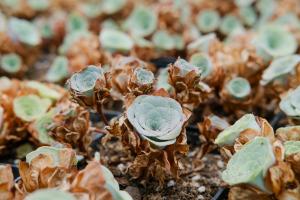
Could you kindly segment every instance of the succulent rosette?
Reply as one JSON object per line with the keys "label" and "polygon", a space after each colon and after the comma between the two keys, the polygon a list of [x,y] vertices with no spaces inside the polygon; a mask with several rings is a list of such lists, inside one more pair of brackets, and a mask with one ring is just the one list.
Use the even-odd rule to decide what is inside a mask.
{"label": "succulent rosette", "polygon": [[279,105],[280,109],[288,116],[290,117],[299,119],[300,117],[300,100],[299,102],[300,96],[300,86],[295,89],[288,92],[281,100],[281,101]]}
{"label": "succulent rosette", "polygon": [[137,133],[144,139],[149,141],[151,143],[160,148],[163,148],[168,145],[176,143],[176,139],[182,131],[184,123],[187,121],[187,117],[184,114],[182,108],[178,102],[173,99],[168,97],[164,97],[147,95],[142,95],[137,97],[129,107],[126,113],[129,121],[132,125]]}

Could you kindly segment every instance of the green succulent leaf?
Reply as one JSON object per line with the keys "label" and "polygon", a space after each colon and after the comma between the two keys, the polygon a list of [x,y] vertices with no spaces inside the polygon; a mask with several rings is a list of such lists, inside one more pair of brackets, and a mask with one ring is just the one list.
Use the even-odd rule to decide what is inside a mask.
{"label": "green succulent leaf", "polygon": [[101,46],[107,50],[111,51],[112,52],[120,51],[122,52],[126,52],[131,50],[134,44],[132,39],[125,33],[117,30],[109,29],[103,29],[101,33],[99,38]]}
{"label": "green succulent leaf", "polygon": [[126,4],[127,0],[102,0],[101,3],[102,12],[106,14],[112,14],[116,13],[122,9]]}
{"label": "green succulent leaf", "polygon": [[293,90],[288,92],[286,96],[282,98],[280,103],[279,106],[280,108],[287,116],[295,118],[299,118],[300,116],[300,100],[299,102],[300,96],[300,86],[297,87],[297,88]]}
{"label": "green succulent leaf", "polygon": [[94,88],[98,79],[104,79],[104,74],[103,69],[92,65],[90,65],[83,70],[79,72],[72,75],[68,82],[68,85],[70,89],[75,91],[86,96],[92,96],[93,94]]}
{"label": "green succulent leaf", "polygon": [[158,89],[162,88],[166,90],[167,91],[168,91],[172,90],[172,86],[168,83],[168,76],[169,78],[168,68],[164,68],[159,70],[157,79],[156,86]]}
{"label": "green succulent leaf", "polygon": [[150,71],[146,69],[140,67],[136,69],[135,68],[134,75],[136,76],[138,83],[142,85],[151,84],[154,82],[154,74]]}
{"label": "green succulent leaf", "polygon": [[37,132],[38,134],[38,139],[40,143],[45,144],[49,144],[49,145],[53,143],[54,141],[50,135],[47,133],[49,132],[48,128],[49,126],[53,121],[52,119],[56,112],[56,109],[51,109],[51,110],[39,118],[35,121],[34,120],[33,126]]}
{"label": "green succulent leaf", "polygon": [[264,178],[269,168],[274,164],[276,160],[273,152],[271,143],[267,138],[261,137],[256,137],[251,141],[244,145],[241,150],[240,150],[233,155],[229,161],[225,171],[223,171],[222,175],[222,179],[226,182],[231,185],[244,184],[249,184],[265,192],[270,192],[265,184]]}
{"label": "green succulent leaf", "polygon": [[196,51],[203,52],[207,53],[212,42],[213,41],[217,38],[216,37],[215,33],[211,33],[209,34],[208,34],[201,36],[196,40],[191,43],[187,46],[187,49],[193,51],[193,50]]}
{"label": "green succulent leaf", "polygon": [[246,114],[238,120],[231,126],[222,131],[217,137],[214,143],[220,146],[233,145],[235,141],[235,139],[239,137],[240,133],[247,129],[252,129],[256,131],[261,131],[261,129],[256,120],[254,115],[252,114]]}
{"label": "green succulent leaf", "polygon": [[24,200],[52,200],[55,196],[55,200],[76,200],[76,197],[72,194],[68,192],[62,191],[58,189],[52,188],[48,188],[46,189],[39,189],[33,192],[26,196]]}
{"label": "green succulent leaf", "polygon": [[231,33],[240,29],[243,29],[243,27],[241,23],[238,18],[232,15],[228,15],[223,18],[220,26],[220,30],[223,34],[228,35]]}
{"label": "green succulent leaf", "polygon": [[27,0],[28,5],[34,10],[41,11],[43,11],[47,9],[48,7],[49,9],[50,4],[49,0]]}
{"label": "green succulent leaf", "polygon": [[285,156],[290,156],[288,155],[296,154],[300,152],[300,141],[286,141],[284,144],[285,152]]}
{"label": "green succulent leaf", "polygon": [[190,63],[198,68],[201,72],[201,77],[204,78],[208,76],[212,73],[213,69],[212,61],[211,60],[208,54],[202,53],[196,53],[192,55],[190,59]]}
{"label": "green succulent leaf", "polygon": [[254,41],[254,42],[259,52],[267,61],[269,58],[265,56],[273,57],[286,56],[292,54],[296,51],[297,47],[297,42],[295,38],[291,33],[279,26],[272,25],[274,26],[269,25],[261,29],[257,37]]}
{"label": "green succulent leaf", "polygon": [[37,119],[46,113],[52,102],[48,99],[43,99],[35,95],[26,95],[28,96],[23,96],[15,98],[13,102],[13,109],[16,116],[25,121],[29,122]]}
{"label": "green succulent leaf", "polygon": [[254,25],[257,19],[257,15],[254,8],[250,6],[246,6],[248,7],[243,7],[239,9],[239,14],[243,23],[248,26],[250,26]]}
{"label": "green succulent leaf", "polygon": [[88,30],[88,23],[86,19],[78,13],[72,13],[68,16],[67,27],[68,32],[84,31]]}
{"label": "green succulent leaf", "polygon": [[62,44],[59,48],[59,53],[62,54],[66,54],[72,45],[76,42],[83,38],[87,38],[91,36],[91,33],[87,31],[74,31],[76,32],[72,32],[66,35]]}
{"label": "green succulent leaf", "polygon": [[44,84],[37,81],[28,81],[27,83],[26,81],[26,86],[27,86],[31,88],[36,89],[41,97],[47,98],[53,100],[60,100],[58,99],[62,98],[63,94],[49,87]]}
{"label": "green succulent leaf", "polygon": [[133,11],[125,22],[124,25],[125,30],[129,31],[132,35],[135,35],[141,37],[147,36],[154,32],[156,28],[157,24],[157,17],[155,13],[150,9],[145,7],[139,6],[133,10]]}
{"label": "green succulent leaf", "polygon": [[41,37],[38,30],[36,28],[33,24],[26,20],[15,18],[11,18],[8,25],[10,36],[15,40],[20,42],[31,46],[35,46],[39,45],[41,41]]}
{"label": "green succulent leaf", "polygon": [[22,66],[22,61],[21,57],[18,54],[12,53],[8,54],[6,54],[1,57],[1,69],[8,73],[16,73],[20,71]]}
{"label": "green succulent leaf", "polygon": [[232,79],[227,83],[226,88],[230,95],[238,99],[242,99],[250,95],[251,91],[251,87],[247,79],[240,77],[236,77]]}
{"label": "green succulent leaf", "polygon": [[197,15],[196,22],[199,29],[201,31],[205,33],[211,32],[217,30],[220,24],[220,16],[218,12],[214,10],[204,10]]}
{"label": "green succulent leaf", "polygon": [[255,0],[234,0],[235,4],[240,7],[250,6]]}
{"label": "green succulent leaf", "polygon": [[174,64],[174,66],[175,66],[180,69],[180,75],[183,76],[187,75],[189,72],[194,71],[198,74],[202,73],[201,72],[199,68],[183,59],[179,58],[179,60],[178,58]]}
{"label": "green succulent leaf", "polygon": [[271,63],[269,67],[263,72],[261,83],[263,85],[265,85],[279,78],[281,78],[292,73],[294,73],[295,69],[295,68],[300,62],[300,55],[289,55],[287,56],[286,56],[274,59]]}
{"label": "green succulent leaf", "polygon": [[66,57],[62,56],[59,56],[55,58],[55,59],[50,67],[50,68],[46,74],[46,75],[45,79],[50,82],[59,82],[63,80],[69,76],[68,65],[68,60]]}
{"label": "green succulent leaf", "polygon": [[[52,159],[52,166],[47,166],[50,167],[56,167],[61,166],[62,162],[64,164],[65,160],[64,159],[68,159],[70,158],[65,158],[62,156],[64,155],[60,153],[66,150],[64,148],[60,148],[49,146],[42,146],[33,151],[26,155],[26,162],[30,164],[32,161],[34,159],[40,155],[46,155],[51,157]],[[74,156],[74,160],[72,160],[72,165],[74,165],[74,167],[77,163],[77,161],[75,157]]]}
{"label": "green succulent leaf", "polygon": [[155,96],[147,95],[138,96],[130,106],[126,112],[128,119],[138,133],[139,133],[141,137],[147,140],[151,143],[161,148],[171,144],[175,143],[177,137],[181,132],[186,118],[179,103],[173,99],[166,97]]}
{"label": "green succulent leaf", "polygon": [[160,30],[155,32],[152,38],[152,41],[154,45],[157,49],[164,50],[170,50],[175,49],[176,45],[176,41],[174,39],[168,32],[163,30]]}

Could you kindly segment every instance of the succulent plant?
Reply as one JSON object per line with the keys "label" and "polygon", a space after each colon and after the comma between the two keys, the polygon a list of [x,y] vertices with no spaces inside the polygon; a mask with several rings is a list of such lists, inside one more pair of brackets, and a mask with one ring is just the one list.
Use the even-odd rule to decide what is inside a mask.
{"label": "succulent plant", "polygon": [[300,141],[286,141],[284,144],[285,151],[285,155],[288,156],[292,154],[299,153],[300,151]]}
{"label": "succulent plant", "polygon": [[242,7],[249,6],[256,0],[236,0],[234,1],[237,6]]}
{"label": "succulent plant", "polygon": [[103,2],[102,0],[100,4],[101,6],[101,11],[106,14],[113,14],[119,12],[126,4],[127,0],[103,0]]}
{"label": "succulent plant", "polygon": [[196,22],[198,27],[200,31],[205,33],[214,31],[218,29],[219,25],[221,20],[220,21],[220,16],[218,12],[214,10],[205,10],[203,11],[197,15]]}
{"label": "succulent plant", "polygon": [[168,83],[168,76],[169,78],[168,69],[166,68],[162,68],[164,69],[160,69],[158,73],[157,79],[156,86],[158,89],[162,88],[166,90],[167,91],[168,91],[172,90],[172,86]]}
{"label": "succulent plant", "polygon": [[295,74],[296,68],[295,70],[296,66],[300,63],[300,55],[287,55],[289,56],[285,56],[274,59],[269,66],[263,73],[261,83],[262,85],[266,85],[276,80],[284,83],[286,81],[287,77],[293,74]]}
{"label": "succulent plant", "polygon": [[137,97],[127,110],[127,115],[128,119],[135,129],[139,134],[142,138],[147,140],[151,143],[161,148],[176,142],[176,138],[178,137],[182,130],[183,125],[187,119],[182,110],[180,104],[173,99],[167,97],[163,97],[147,95],[142,95]]}
{"label": "succulent plant", "polygon": [[53,86],[53,88],[37,81],[29,81],[25,83],[26,86],[30,88],[36,89],[41,97],[50,99],[55,101],[61,99],[63,97],[63,93],[60,93],[62,92],[55,89],[56,87]]}
{"label": "succulent plant", "polygon": [[86,31],[75,31],[77,32],[72,32],[66,35],[63,42],[59,48],[58,50],[60,54],[65,54],[69,51],[73,44],[83,38],[90,37],[91,33]]}
{"label": "succulent plant", "polygon": [[10,74],[18,73],[22,68],[22,61],[21,57],[18,54],[12,53],[8,54],[6,54],[1,57],[1,69],[6,72]]}
{"label": "succulent plant", "polygon": [[220,28],[220,30],[223,34],[228,35],[233,32],[238,30],[243,29],[243,27],[241,23],[238,18],[232,15],[226,15],[222,20],[222,21],[219,28]]}
{"label": "succulent plant", "polygon": [[37,190],[32,193],[31,193],[24,198],[24,200],[49,200],[53,199],[53,197],[58,200],[76,200],[77,198],[72,194],[68,192],[63,191],[58,189],[52,188],[49,188],[45,189],[41,189]]}
{"label": "succulent plant", "polygon": [[240,77],[236,77],[232,79],[227,83],[226,88],[229,94],[233,97],[237,99],[242,99],[250,95],[251,91],[251,87],[247,79]]}
{"label": "succulent plant", "polygon": [[156,28],[157,24],[157,17],[154,11],[153,13],[152,10],[148,8],[139,6],[134,9],[130,15],[126,20],[123,27],[133,35],[141,37],[147,36],[154,32]]}
{"label": "succulent plant", "polygon": [[59,82],[65,79],[69,76],[68,61],[69,60],[65,57],[63,56],[59,56],[55,58],[52,64],[47,72],[45,76],[45,79],[50,82]]}
{"label": "succulent plant", "polygon": [[101,47],[111,52],[119,52],[117,51],[123,52],[127,52],[131,50],[134,44],[132,39],[125,33],[121,31],[117,30],[109,29],[105,29],[101,31],[99,38]]}
{"label": "succulent plant", "polygon": [[213,71],[213,64],[211,59],[207,54],[203,53],[194,53],[190,58],[189,62],[193,65],[200,69],[199,71],[201,71],[201,78],[204,78],[210,75]]}
{"label": "succulent plant", "polygon": [[31,9],[32,8],[34,10],[39,11],[43,11],[49,8],[50,4],[50,1],[48,0],[27,0],[27,2]]}
{"label": "succulent plant", "polygon": [[241,7],[239,10],[239,15],[243,23],[248,26],[252,26],[256,23],[257,17],[257,16],[256,12],[254,8],[250,6],[245,6],[247,7]]}
{"label": "succulent plant", "polygon": [[179,35],[173,34],[173,35],[171,34],[165,30],[159,30],[155,32],[152,37],[152,41],[155,47],[160,50],[174,50],[178,49],[178,50],[182,49],[184,44],[182,39]]}
{"label": "succulent plant", "polygon": [[174,66],[175,66],[179,69],[180,73],[180,76],[185,76],[189,73],[193,71],[200,75],[200,74],[202,71],[194,65],[190,63],[183,59],[179,59],[181,58],[177,59],[175,63],[174,62]]}
{"label": "succulent plant", "polygon": [[267,193],[270,192],[265,183],[264,178],[265,178],[269,168],[274,164],[276,160],[273,152],[272,145],[268,139],[263,137],[257,137],[242,147],[242,149],[234,154],[232,158],[229,161],[225,171],[222,174],[222,179],[226,182],[231,185],[245,184],[249,184]]}
{"label": "succulent plant", "polygon": [[35,120],[42,116],[43,116],[51,105],[51,101],[49,99],[41,98],[35,95],[28,95],[26,96],[22,96],[14,99],[13,104],[14,114],[15,112],[16,116],[25,121],[28,122]]}
{"label": "succulent plant", "polygon": [[238,120],[231,126],[230,126],[221,132],[220,132],[215,141],[215,145],[216,144],[220,146],[233,145],[235,141],[235,139],[239,137],[240,133],[248,129],[252,129],[256,131],[261,131],[261,129],[259,125],[256,120],[255,116],[252,114],[246,114]]}
{"label": "succulent plant", "polygon": [[89,30],[88,29],[88,23],[86,19],[78,13],[71,13],[68,17],[66,28],[68,32],[85,31]]}
{"label": "succulent plant", "polygon": [[36,46],[40,44],[41,42],[41,37],[38,30],[37,30],[35,26],[28,21],[21,19],[15,18],[11,18],[8,23],[8,27],[10,36],[12,39],[13,40],[23,43],[30,46]]}
{"label": "succulent plant", "polygon": [[288,116],[294,118],[299,118],[300,116],[300,105],[299,101],[300,95],[300,86],[295,89],[290,91],[282,98],[280,103],[279,106],[282,111]]}
{"label": "succulent plant", "polygon": [[266,60],[269,60],[275,57],[286,56],[292,54],[296,51],[297,47],[297,42],[295,38],[291,33],[286,30],[281,28],[281,27],[273,25],[270,25],[260,29],[259,35],[255,38],[254,42],[257,48],[257,52]]}
{"label": "succulent plant", "polygon": [[210,47],[214,40],[215,42],[216,38],[216,34],[214,33],[211,33],[201,36],[196,40],[189,44],[188,43],[187,49],[190,51],[203,52],[208,53]]}

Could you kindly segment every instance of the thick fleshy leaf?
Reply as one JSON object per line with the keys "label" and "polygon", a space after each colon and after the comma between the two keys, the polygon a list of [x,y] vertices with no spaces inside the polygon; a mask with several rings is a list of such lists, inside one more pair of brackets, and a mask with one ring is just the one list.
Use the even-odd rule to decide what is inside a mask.
{"label": "thick fleshy leaf", "polygon": [[247,79],[239,77],[236,77],[232,79],[227,83],[226,88],[228,90],[229,94],[235,98],[240,99],[247,97],[251,92],[251,87]]}
{"label": "thick fleshy leaf", "polygon": [[108,14],[113,14],[121,10],[126,4],[127,0],[104,0],[102,1],[101,2],[101,8],[103,13]]}
{"label": "thick fleshy leaf", "polygon": [[266,138],[262,137],[257,137],[242,147],[242,149],[235,153],[229,161],[225,171],[223,171],[222,175],[222,179],[226,182],[231,185],[245,184],[249,184],[265,192],[269,192],[269,191],[265,184],[264,178],[268,170],[276,161],[270,141]]}
{"label": "thick fleshy leaf", "polygon": [[48,98],[53,100],[57,100],[61,98],[62,96],[62,94],[55,90],[49,87],[42,83],[35,81],[29,81],[25,83],[25,85],[31,88],[36,89],[41,97]]}
{"label": "thick fleshy leaf", "polygon": [[247,129],[252,129],[256,131],[261,131],[261,129],[257,122],[256,121],[255,116],[252,114],[246,114],[238,120],[231,126],[222,131],[217,137],[215,141],[215,144],[217,144],[220,146],[233,145],[234,143],[236,138],[238,138],[241,132]]}
{"label": "thick fleshy leaf", "polygon": [[48,7],[49,9],[50,4],[50,0],[27,0],[28,5],[34,10],[39,11],[43,11],[47,9]]}
{"label": "thick fleshy leaf", "polygon": [[[39,166],[43,168],[48,167],[64,167],[68,168],[72,166],[75,166],[77,162],[76,158],[75,153],[72,149],[68,148],[59,148],[48,146],[42,146],[33,151],[26,155],[26,162],[29,164],[34,164],[34,162],[41,158],[45,160],[44,166]],[[41,157],[41,155],[43,155],[47,157],[47,159]]]}
{"label": "thick fleshy leaf", "polygon": [[59,56],[55,58],[55,59],[50,67],[50,68],[46,74],[46,75],[45,79],[50,82],[57,82],[61,81],[66,78],[67,78],[69,74],[68,67],[68,60],[66,57],[62,56]]}
{"label": "thick fleshy leaf", "polygon": [[216,37],[215,33],[211,33],[206,35],[201,36],[196,40],[189,44],[187,47],[188,50],[193,50],[203,52],[208,52],[209,48],[212,43],[216,38]]}
{"label": "thick fleshy leaf", "polygon": [[152,84],[154,81],[154,74],[150,71],[143,68],[139,68],[141,67],[135,69],[134,74],[136,76],[138,84],[144,85],[148,84]]}
{"label": "thick fleshy leaf", "polygon": [[149,141],[159,147],[163,147],[167,145],[175,143],[177,136],[181,133],[183,125],[186,120],[186,118],[179,103],[173,99],[166,97],[155,96],[147,95],[142,95],[137,97],[127,110],[127,115],[128,119],[135,129],[140,135],[143,138]]}
{"label": "thick fleshy leaf", "polygon": [[174,39],[168,32],[163,30],[160,30],[155,32],[152,38],[152,42],[153,42],[156,48],[163,50],[170,50],[175,49],[176,43]]}
{"label": "thick fleshy leaf", "polygon": [[124,24],[124,28],[132,34],[141,37],[147,36],[149,35],[155,31],[157,24],[157,17],[155,13],[150,9],[145,7],[137,6],[133,11],[129,17],[125,22]]}
{"label": "thick fleshy leaf", "polygon": [[228,15],[223,18],[220,26],[220,30],[223,34],[228,35],[233,32],[237,30],[243,29],[243,27],[241,23],[238,18],[232,15]]}
{"label": "thick fleshy leaf", "polygon": [[266,59],[269,59],[263,55],[264,54],[268,55],[272,57],[286,56],[287,55],[292,54],[296,51],[297,47],[297,42],[295,38],[291,33],[279,26],[273,26],[267,26],[261,29],[259,34],[258,36],[254,41],[255,44],[258,49],[258,53],[262,52],[262,56]]}
{"label": "thick fleshy leaf", "polygon": [[218,12],[214,10],[205,10],[201,12],[200,12],[196,19],[196,22],[198,27],[200,31],[205,33],[214,31],[218,29],[219,25],[221,20],[220,21],[220,16]]}
{"label": "thick fleshy leaf", "polygon": [[300,116],[300,100],[299,102],[300,96],[300,86],[297,87],[297,88],[291,91],[289,91],[285,97],[283,97],[279,105],[280,109],[287,115],[290,117],[294,117],[299,118]]}
{"label": "thick fleshy leaf", "polygon": [[156,85],[158,89],[162,88],[166,90],[166,91],[170,91],[172,88],[172,87],[168,82],[169,73],[168,72],[168,68],[162,68],[164,69],[160,69],[158,75]]}
{"label": "thick fleshy leaf", "polygon": [[103,30],[102,30],[99,37],[100,43],[101,46],[107,50],[114,52],[118,51],[125,52],[130,51],[134,44],[132,39],[125,33],[121,31],[110,29],[105,29]]}
{"label": "thick fleshy leaf", "polygon": [[67,26],[66,24],[68,32],[85,31],[88,29],[88,23],[86,19],[84,17],[77,13],[73,13],[68,16]]}
{"label": "thick fleshy leaf", "polygon": [[254,8],[250,6],[245,6],[247,7],[243,7],[239,9],[239,14],[243,23],[248,26],[250,26],[254,25],[257,19],[257,16],[256,12]]}
{"label": "thick fleshy leaf", "polygon": [[72,194],[68,192],[63,191],[58,189],[52,188],[48,188],[46,189],[40,189],[33,192],[26,196],[24,200],[51,200],[54,198],[57,200],[76,200],[76,197]]}
{"label": "thick fleshy leaf", "polygon": [[11,18],[9,21],[9,33],[12,38],[13,39],[20,42],[31,46],[35,46],[41,43],[41,37],[38,30],[37,30],[35,26],[28,21],[26,20],[15,18]]}
{"label": "thick fleshy leaf", "polygon": [[1,69],[6,72],[11,73],[16,73],[21,70],[22,65],[22,61],[21,57],[17,54],[13,53],[9,54],[6,54],[1,57]]}
{"label": "thick fleshy leaf", "polygon": [[190,63],[183,59],[179,59],[181,58],[177,59],[175,63],[174,62],[174,66],[175,66],[180,69],[180,75],[183,76],[187,75],[189,72],[194,71],[198,74],[202,73],[201,72],[201,69]]}
{"label": "thick fleshy leaf", "polygon": [[287,56],[286,56],[274,59],[270,65],[263,73],[261,83],[263,85],[265,85],[278,78],[284,77],[283,76],[294,72],[295,71],[295,67],[300,63],[300,55],[289,55]]}
{"label": "thick fleshy leaf", "polygon": [[300,141],[286,141],[284,144],[285,151],[285,155],[288,156],[292,154],[299,153],[300,151]]}
{"label": "thick fleshy leaf", "polygon": [[16,116],[25,121],[29,122],[37,119],[45,114],[52,102],[48,99],[42,99],[35,95],[28,95],[26,96],[22,96],[14,99],[13,104],[13,109]]}
{"label": "thick fleshy leaf", "polygon": [[201,77],[204,78],[210,75],[213,70],[213,67],[212,62],[209,56],[210,55],[208,55],[204,53],[196,53],[192,55],[190,59],[190,63],[200,69],[201,73]]}
{"label": "thick fleshy leaf", "polygon": [[98,79],[104,79],[104,73],[102,69],[102,68],[91,65],[90,65],[83,70],[77,73],[73,74],[71,78],[69,80],[68,85],[70,89],[75,91],[86,96],[92,96],[93,94],[94,88]]}

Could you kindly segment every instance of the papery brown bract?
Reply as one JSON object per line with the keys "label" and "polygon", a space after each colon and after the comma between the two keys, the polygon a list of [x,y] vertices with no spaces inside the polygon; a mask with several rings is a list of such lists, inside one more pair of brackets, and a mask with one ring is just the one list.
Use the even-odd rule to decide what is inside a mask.
{"label": "papery brown bract", "polygon": [[0,165],[0,200],[13,200],[14,198],[13,189],[14,183],[14,179],[11,167],[10,165]]}
{"label": "papery brown bract", "polygon": [[51,136],[57,141],[64,144],[69,145],[73,148],[77,150],[85,155],[89,155],[90,150],[90,145],[92,140],[91,135],[92,131],[90,125],[90,115],[88,111],[82,107],[74,103],[67,101],[57,104],[56,109],[59,111],[54,115],[52,124],[49,125],[48,129]]}

